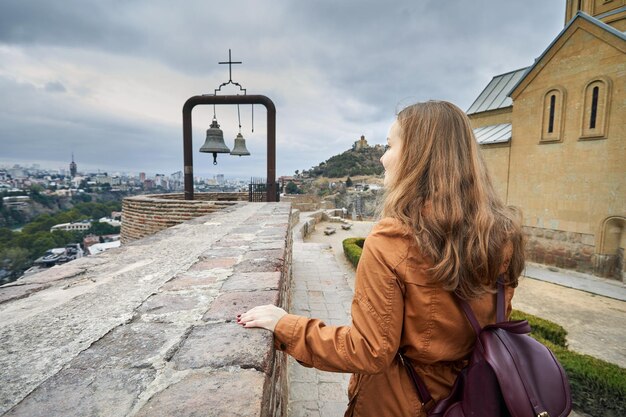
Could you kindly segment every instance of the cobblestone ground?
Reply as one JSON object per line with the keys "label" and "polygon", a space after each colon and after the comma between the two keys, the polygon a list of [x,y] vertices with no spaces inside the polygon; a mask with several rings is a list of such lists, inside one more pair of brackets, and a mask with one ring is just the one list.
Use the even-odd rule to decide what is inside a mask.
{"label": "cobblestone ground", "polygon": [[[337,262],[329,244],[323,243],[305,243],[297,240],[294,235],[292,296],[290,313],[322,319],[328,325],[344,325],[350,323],[350,307],[353,293],[346,280],[346,276]],[[347,406],[347,389],[349,374],[330,373],[304,367],[290,357],[288,366],[289,392],[288,417],[333,417],[342,416]]]}

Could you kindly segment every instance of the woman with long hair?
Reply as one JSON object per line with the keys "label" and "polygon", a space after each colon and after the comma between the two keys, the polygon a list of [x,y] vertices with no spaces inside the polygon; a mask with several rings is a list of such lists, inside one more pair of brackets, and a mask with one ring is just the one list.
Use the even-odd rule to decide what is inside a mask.
{"label": "woman with long hair", "polygon": [[261,327],[274,332],[275,346],[305,365],[328,371],[353,373],[348,390],[349,403],[345,416],[405,416],[426,415],[426,411],[397,353],[402,354],[425,383],[435,402],[448,396],[457,375],[466,363],[475,341],[475,333],[455,300],[455,295],[468,301],[481,326],[496,322],[495,293],[498,279],[505,285],[507,319],[511,309],[511,299],[524,265],[523,242],[520,220],[516,211],[505,206],[496,193],[479,151],[469,120],[462,110],[448,102],[430,101],[412,105],[401,111],[389,130],[388,147],[381,160],[385,170],[384,186],[386,190],[381,219],[366,239],[356,273],[351,326],[327,326],[319,320],[289,314],[274,305],[256,307],[238,316],[237,321],[246,328]]}

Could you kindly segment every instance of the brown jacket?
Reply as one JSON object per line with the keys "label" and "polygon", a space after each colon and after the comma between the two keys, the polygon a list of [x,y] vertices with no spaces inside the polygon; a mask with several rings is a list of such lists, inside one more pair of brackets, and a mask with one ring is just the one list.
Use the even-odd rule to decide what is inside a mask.
{"label": "brown jacket", "polygon": [[[349,403],[345,416],[425,416],[414,387],[396,356],[399,349],[410,359],[417,373],[422,377],[435,400],[443,398],[449,393],[459,371],[463,367],[475,341],[473,330],[450,293],[428,282],[427,269],[431,265],[422,255],[399,221],[386,217],[376,225],[366,240],[356,274],[355,293],[352,305],[352,326],[327,326],[319,320],[288,314],[279,321],[275,329],[274,338],[276,348],[284,351],[304,365],[327,371],[353,373],[348,390]],[[482,325],[495,322],[495,296],[488,294],[470,303],[476,316]],[[513,290],[507,288],[507,318],[510,313]]]}

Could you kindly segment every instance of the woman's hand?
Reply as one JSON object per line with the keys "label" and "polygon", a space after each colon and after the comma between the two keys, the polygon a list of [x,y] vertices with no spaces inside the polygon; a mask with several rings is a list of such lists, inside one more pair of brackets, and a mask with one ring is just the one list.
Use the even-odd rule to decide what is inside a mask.
{"label": "woman's hand", "polygon": [[249,328],[260,327],[269,330],[273,332],[277,323],[287,312],[281,308],[273,305],[265,305],[261,306],[257,306],[242,314],[237,316],[237,322],[244,327]]}

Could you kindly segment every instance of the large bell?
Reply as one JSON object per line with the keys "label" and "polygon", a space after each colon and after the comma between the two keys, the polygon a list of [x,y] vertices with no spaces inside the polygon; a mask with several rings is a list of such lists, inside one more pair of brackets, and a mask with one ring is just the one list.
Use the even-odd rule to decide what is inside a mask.
{"label": "large bell", "polygon": [[248,156],[251,154],[250,153],[247,149],[245,144],[245,140],[241,133],[238,133],[234,141],[234,146],[231,152],[229,153],[232,155],[244,156]]}
{"label": "large bell", "polygon": [[216,165],[217,163],[216,159],[217,157],[217,153],[230,153],[230,149],[226,145],[224,140],[223,131],[218,127],[220,127],[216,119],[214,118],[210,127],[206,132],[206,139],[204,145],[200,148],[200,152],[212,153],[214,159],[213,164]]}

